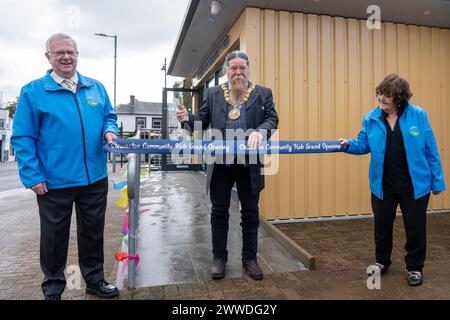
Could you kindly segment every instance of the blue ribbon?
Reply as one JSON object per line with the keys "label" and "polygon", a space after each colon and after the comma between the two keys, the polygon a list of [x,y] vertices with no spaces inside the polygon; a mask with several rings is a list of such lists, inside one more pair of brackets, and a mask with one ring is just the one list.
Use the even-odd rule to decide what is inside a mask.
{"label": "blue ribbon", "polygon": [[126,186],[127,184],[127,180],[116,183],[115,180],[111,180],[113,184],[114,188],[114,190],[119,190]]}
{"label": "blue ribbon", "polygon": [[234,154],[292,154],[315,153],[323,153],[342,152],[343,149],[338,140],[310,141],[263,141],[257,151],[247,149],[245,141],[229,141],[217,140],[213,141],[195,140],[178,140],[156,139],[116,139],[111,145],[107,144],[104,147],[105,151],[116,153],[158,154],[200,154],[207,153],[213,155],[234,152]]}

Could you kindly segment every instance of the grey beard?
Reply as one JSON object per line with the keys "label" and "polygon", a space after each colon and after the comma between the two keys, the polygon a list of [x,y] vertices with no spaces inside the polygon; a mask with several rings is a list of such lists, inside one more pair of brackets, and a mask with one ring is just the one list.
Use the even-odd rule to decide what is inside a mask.
{"label": "grey beard", "polygon": [[233,81],[233,82],[231,85],[230,92],[233,99],[237,100],[243,95],[247,88],[246,84],[248,83],[245,81]]}
{"label": "grey beard", "polygon": [[239,88],[235,87],[234,86],[231,90],[231,95],[234,100],[238,100],[243,94],[245,92],[244,88],[240,87]]}

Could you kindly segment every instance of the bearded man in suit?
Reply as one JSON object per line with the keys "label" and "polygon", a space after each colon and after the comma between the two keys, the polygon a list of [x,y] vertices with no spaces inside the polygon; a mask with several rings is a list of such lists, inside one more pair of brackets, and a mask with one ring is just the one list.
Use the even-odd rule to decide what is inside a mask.
{"label": "bearded man in suit", "polygon": [[[224,71],[227,75],[228,81],[220,86],[211,87],[206,90],[202,104],[197,114],[188,114],[184,106],[179,106],[177,113],[177,119],[183,124],[188,124],[190,128],[195,128],[195,122],[200,122],[202,129],[209,128],[219,130],[226,140],[233,139],[240,135],[235,132],[245,133],[244,138],[249,149],[257,149],[263,140],[270,138],[271,133],[278,128],[278,115],[274,108],[273,97],[271,89],[253,84],[248,80],[249,72],[249,59],[247,53],[240,51],[234,51],[225,56]],[[212,207],[211,215],[213,264],[211,270],[212,279],[222,279],[225,275],[225,267],[228,259],[227,240],[229,225],[229,211],[232,188],[236,182],[238,197],[241,205],[242,249],[242,264],[247,274],[254,280],[259,280],[263,279],[263,273],[257,261],[257,257],[259,218],[259,196],[264,186],[263,163],[254,157],[231,154],[227,154],[222,157],[216,157],[213,163],[207,165],[207,192],[209,190]]]}

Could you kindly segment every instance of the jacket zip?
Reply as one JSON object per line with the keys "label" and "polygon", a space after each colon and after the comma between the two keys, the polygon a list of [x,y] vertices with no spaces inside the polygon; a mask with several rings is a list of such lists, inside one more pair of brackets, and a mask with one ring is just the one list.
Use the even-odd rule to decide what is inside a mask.
{"label": "jacket zip", "polygon": [[82,134],[83,147],[84,155],[83,153],[84,158],[84,162],[86,174],[87,176],[88,184],[92,184],[91,183],[88,170],[87,161],[86,145],[85,140],[85,134],[84,125],[81,113],[81,111],[77,98],[76,94],[72,92],[76,105],[80,121]]}
{"label": "jacket zip", "polygon": [[411,169],[409,168],[411,168],[408,157],[407,147],[407,143],[405,143],[404,133],[402,129],[400,118],[398,119],[399,123],[399,126],[402,137],[404,144],[405,152],[405,156],[408,167],[408,172],[410,176],[411,182],[411,183],[413,186],[413,190],[414,200],[416,200],[414,184],[414,182],[412,178]]}
{"label": "jacket zip", "polygon": [[378,118],[374,117],[375,122],[379,125],[385,135],[384,136],[385,145],[383,151],[383,165],[381,171],[381,199],[384,199],[383,180],[384,170],[384,164],[386,149],[386,145],[387,133],[386,128],[383,122]]}

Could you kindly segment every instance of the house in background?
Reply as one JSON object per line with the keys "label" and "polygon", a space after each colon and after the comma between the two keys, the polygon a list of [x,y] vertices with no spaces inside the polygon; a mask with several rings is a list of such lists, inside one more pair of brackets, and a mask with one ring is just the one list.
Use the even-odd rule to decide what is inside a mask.
{"label": "house in background", "polygon": [[[118,122],[119,128],[123,125],[123,132],[136,132],[142,128],[156,131],[162,129],[162,103],[158,102],[146,102],[137,100],[134,95],[130,95],[130,101],[126,104],[119,104],[116,109],[118,116]],[[173,102],[168,104],[169,118],[169,128],[179,128],[178,122],[176,119],[176,106]]]}
{"label": "house in background", "polygon": [[10,142],[12,134],[13,118],[9,116],[9,111],[4,109],[0,109],[0,161],[15,161],[15,153],[11,143]]}
{"label": "house in background", "polygon": [[129,103],[125,104],[119,104],[116,109],[118,116],[118,125],[123,127],[123,132],[135,132],[143,128],[149,128],[160,129],[161,127],[162,103],[145,102],[137,100],[134,95],[130,95],[130,99]]}

